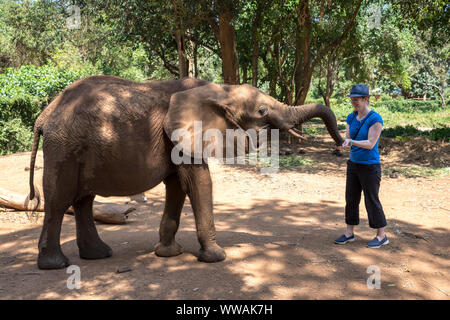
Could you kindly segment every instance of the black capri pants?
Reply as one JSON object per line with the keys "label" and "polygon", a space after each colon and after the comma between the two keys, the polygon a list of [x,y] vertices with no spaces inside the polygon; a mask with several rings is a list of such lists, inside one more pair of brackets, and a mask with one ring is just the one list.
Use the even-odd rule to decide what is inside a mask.
{"label": "black capri pants", "polygon": [[381,168],[380,164],[373,164],[369,165],[363,164],[358,164],[348,160],[347,163],[346,190],[345,222],[349,225],[359,225],[359,206],[361,198],[361,190],[364,194],[365,206],[368,214],[369,226],[376,229],[384,227],[387,225],[384,212],[378,196],[379,192],[381,177]]}

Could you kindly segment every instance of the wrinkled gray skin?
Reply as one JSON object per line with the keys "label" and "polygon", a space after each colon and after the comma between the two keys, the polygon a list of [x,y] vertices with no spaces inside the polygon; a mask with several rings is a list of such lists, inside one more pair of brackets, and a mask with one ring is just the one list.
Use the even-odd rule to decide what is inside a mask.
{"label": "wrinkled gray skin", "polygon": [[198,259],[205,262],[217,262],[225,259],[225,251],[216,244],[213,216],[212,185],[207,163],[174,165],[170,158],[174,144],[170,139],[173,130],[184,128],[190,132],[194,120],[203,120],[204,128],[215,127],[225,132],[226,128],[259,129],[268,127],[287,130],[314,117],[322,118],[337,145],[342,145],[342,139],[338,133],[335,116],[328,107],[319,104],[291,107],[282,104],[250,85],[219,85],[200,80],[187,78],[180,80],[137,83],[112,76],[93,76],[76,82],[63,91],[42,113],[35,123],[30,175],[30,199],[39,198],[33,183],[35,159],[40,136],[43,136],[44,169],[43,176],[43,189],[45,201],[45,218],[39,242],[38,266],[42,269],[66,268],[69,264],[60,247],[61,225],[65,211],[72,205],[75,210],[77,241],[80,257],[86,259],[106,258],[112,255],[112,249],[99,238],[94,222],[92,208],[95,195],[108,196],[126,196],[140,193],[154,187],[163,181],[166,187],[166,201],[160,228],[160,240],[155,249],[156,255],[166,257],[181,254],[183,248],[174,240],[180,221],[180,215],[186,196],[190,198],[194,213],[198,239],[201,246]]}

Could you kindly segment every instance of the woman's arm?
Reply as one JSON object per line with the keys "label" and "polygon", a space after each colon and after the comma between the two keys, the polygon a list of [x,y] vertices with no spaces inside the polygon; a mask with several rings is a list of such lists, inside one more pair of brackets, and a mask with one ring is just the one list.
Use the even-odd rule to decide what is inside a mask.
{"label": "woman's arm", "polygon": [[[382,124],[379,122],[374,123],[369,129],[368,136],[368,140],[353,141],[352,145],[363,148],[371,150],[375,145],[377,141],[380,136],[382,129]],[[347,136],[342,146],[345,147],[350,147],[350,142],[351,142],[350,138],[347,138],[350,135],[347,135]]]}

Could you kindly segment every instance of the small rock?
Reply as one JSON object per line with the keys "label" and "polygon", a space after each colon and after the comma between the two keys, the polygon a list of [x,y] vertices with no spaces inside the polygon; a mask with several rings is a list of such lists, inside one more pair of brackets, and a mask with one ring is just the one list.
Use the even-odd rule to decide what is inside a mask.
{"label": "small rock", "polygon": [[193,291],[195,292],[199,290],[199,288],[194,288]]}
{"label": "small rock", "polygon": [[301,149],[300,150],[299,149],[297,153],[300,154],[305,154],[305,151]]}
{"label": "small rock", "polygon": [[398,178],[398,174],[396,173],[392,173],[388,176],[391,178]]}
{"label": "small rock", "polygon": [[128,266],[122,266],[124,267],[120,267],[117,269],[117,273],[122,273],[132,271],[132,268]]}
{"label": "small rock", "polygon": [[394,230],[394,234],[399,235],[401,235],[403,233],[399,230]]}
{"label": "small rock", "polygon": [[130,242],[124,242],[122,243],[120,244],[122,245],[126,245]]}

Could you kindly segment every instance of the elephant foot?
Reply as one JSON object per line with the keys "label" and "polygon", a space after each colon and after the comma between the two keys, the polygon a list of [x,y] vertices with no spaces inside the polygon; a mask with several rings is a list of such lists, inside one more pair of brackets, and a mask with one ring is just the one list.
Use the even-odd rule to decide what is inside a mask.
{"label": "elephant foot", "polygon": [[207,263],[217,262],[225,260],[226,256],[225,252],[221,247],[216,244],[215,245],[200,249],[198,260],[202,262],[209,262]]}
{"label": "elephant foot", "polygon": [[37,262],[39,270],[40,269],[60,269],[68,267],[70,264],[68,259],[60,250],[59,252],[49,253],[44,254],[40,253],[39,253]]}
{"label": "elephant foot", "polygon": [[91,260],[96,259],[102,259],[107,258],[112,256],[112,249],[106,244],[102,241],[99,241],[96,245],[86,246],[79,246],[79,252],[80,258],[85,259]]}
{"label": "elephant foot", "polygon": [[175,241],[173,241],[171,245],[166,246],[164,245],[160,242],[156,245],[155,250],[155,254],[160,257],[170,257],[179,255],[183,252],[183,248]]}

